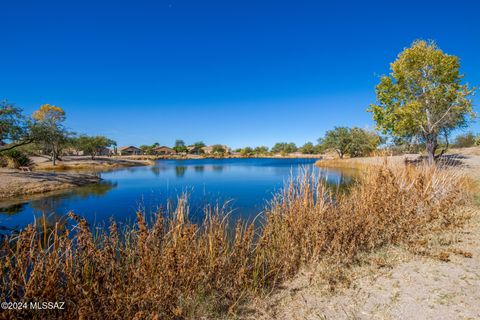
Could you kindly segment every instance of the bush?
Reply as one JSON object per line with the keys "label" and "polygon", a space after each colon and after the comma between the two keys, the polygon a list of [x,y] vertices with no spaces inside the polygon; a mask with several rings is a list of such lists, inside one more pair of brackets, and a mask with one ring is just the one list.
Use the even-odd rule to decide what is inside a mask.
{"label": "bush", "polygon": [[472,133],[470,132],[465,134],[459,135],[455,138],[453,145],[453,147],[460,148],[464,148],[471,147],[475,146],[478,138]]}
{"label": "bush", "polygon": [[18,168],[24,166],[30,166],[32,163],[28,156],[24,153],[15,149],[11,149],[13,150],[6,151],[0,154],[0,164],[5,167],[14,168]]}

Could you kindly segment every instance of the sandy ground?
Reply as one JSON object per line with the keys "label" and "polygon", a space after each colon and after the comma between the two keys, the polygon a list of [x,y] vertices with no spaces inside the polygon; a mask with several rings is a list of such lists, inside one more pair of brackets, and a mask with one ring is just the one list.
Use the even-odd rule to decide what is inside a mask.
{"label": "sandy ground", "polygon": [[[415,255],[401,248],[388,248],[369,257],[369,264],[356,267],[349,271],[352,282],[343,287],[339,286],[333,294],[323,278],[319,277],[321,266],[317,266],[318,270],[305,270],[292,280],[276,290],[265,299],[260,300],[245,308],[239,318],[259,320],[274,319],[296,320],[305,319],[480,319],[480,206],[477,202],[470,210],[472,217],[462,229],[438,236],[430,250],[439,254]],[[450,154],[460,168],[476,179],[480,179],[480,148],[462,149],[460,154],[454,150]],[[365,164],[382,163],[385,158],[357,158],[344,161]],[[389,162],[404,162],[405,157],[412,159],[418,155],[390,157]],[[444,257],[439,260],[440,252]]]}
{"label": "sandy ground", "polygon": [[58,190],[67,189],[88,184],[100,182],[100,178],[95,175],[89,174],[71,173],[33,172],[22,172],[18,170],[0,168],[0,199],[5,199],[23,195],[27,195],[54,191]]}

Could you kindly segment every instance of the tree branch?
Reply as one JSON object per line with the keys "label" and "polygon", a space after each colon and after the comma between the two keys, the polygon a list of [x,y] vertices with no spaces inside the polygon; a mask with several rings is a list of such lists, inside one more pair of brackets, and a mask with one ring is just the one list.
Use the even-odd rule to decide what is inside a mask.
{"label": "tree branch", "polygon": [[18,147],[24,145],[29,144],[33,142],[33,139],[29,139],[18,143],[8,145],[8,146],[0,148],[0,152],[2,152],[10,150]]}

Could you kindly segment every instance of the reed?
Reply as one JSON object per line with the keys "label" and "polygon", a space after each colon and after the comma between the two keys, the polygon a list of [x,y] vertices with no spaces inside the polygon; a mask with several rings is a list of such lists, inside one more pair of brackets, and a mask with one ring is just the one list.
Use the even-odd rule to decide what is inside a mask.
{"label": "reed", "polygon": [[295,275],[302,267],[320,261],[347,267],[356,262],[359,254],[372,251],[386,245],[404,244],[413,248],[423,236],[457,226],[466,218],[457,210],[471,199],[468,181],[459,171],[431,167],[377,166],[366,169],[348,193],[337,193],[328,188],[314,175],[307,172],[288,182],[267,207],[260,224],[237,221],[231,227],[225,210],[218,206],[205,208],[205,220],[200,224],[190,223],[188,198],[184,195],[179,198],[176,205],[168,207],[157,215],[153,223],[146,223],[143,212],[138,212],[136,225],[122,231],[113,220],[107,231],[92,234],[92,229],[85,220],[70,212],[69,217],[75,221],[75,228],[66,228],[34,224],[4,242],[0,258],[0,301],[66,301],[66,310],[4,310],[2,317],[12,318],[121,319],[173,319],[223,316],[235,312],[240,305],[251,298],[262,294]]}

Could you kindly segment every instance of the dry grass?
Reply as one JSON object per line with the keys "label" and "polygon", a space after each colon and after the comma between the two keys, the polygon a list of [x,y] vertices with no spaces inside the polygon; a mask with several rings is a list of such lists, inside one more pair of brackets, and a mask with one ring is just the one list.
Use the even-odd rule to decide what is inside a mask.
{"label": "dry grass", "polygon": [[138,212],[136,227],[121,232],[113,221],[108,232],[93,235],[86,221],[72,214],[69,216],[78,223],[73,230],[63,229],[57,224],[50,231],[47,226],[33,225],[4,243],[0,259],[0,301],[66,301],[66,311],[7,310],[5,316],[50,318],[60,315],[65,318],[141,319],[190,318],[223,316],[235,312],[245,300],[274,288],[280,283],[296,274],[302,266],[320,261],[331,269],[326,271],[333,286],[344,280],[342,269],[355,263],[361,254],[373,251],[387,245],[405,244],[414,249],[424,244],[424,236],[432,232],[445,230],[460,225],[465,217],[457,214],[458,208],[470,200],[470,184],[458,171],[421,167],[383,167],[369,168],[347,194],[334,194],[314,176],[307,173],[289,183],[273,200],[265,214],[262,227],[255,229],[254,225],[239,222],[231,229],[221,208],[206,208],[204,224],[200,225],[192,224],[188,218],[188,203],[185,197],[180,198],[175,208],[167,208],[151,225],[146,223],[142,213]]}

